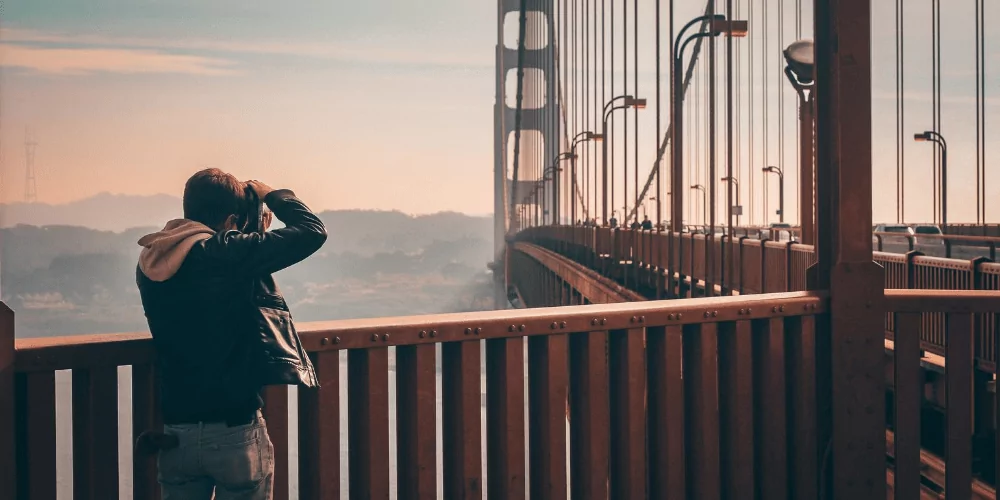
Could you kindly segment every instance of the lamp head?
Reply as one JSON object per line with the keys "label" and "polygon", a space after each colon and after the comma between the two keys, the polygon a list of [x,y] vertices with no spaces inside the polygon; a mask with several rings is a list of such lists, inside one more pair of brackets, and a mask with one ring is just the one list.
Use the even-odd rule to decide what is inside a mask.
{"label": "lamp head", "polygon": [[645,109],[647,102],[647,100],[643,98],[635,98],[631,96],[626,96],[625,101],[625,106],[630,107],[637,109]]}
{"label": "lamp head", "polygon": [[736,38],[745,38],[748,34],[748,22],[745,20],[726,20],[725,16],[721,15],[715,15],[710,22],[709,32],[714,36],[718,36],[727,35]]}
{"label": "lamp head", "polygon": [[915,134],[913,139],[917,142],[922,142],[929,141],[931,138],[931,132],[927,131],[924,131],[926,132]]}
{"label": "lamp head", "polygon": [[783,53],[789,68],[800,84],[807,85],[812,84],[814,80],[814,43],[812,40],[804,39],[793,42],[785,49]]}
{"label": "lamp head", "polygon": [[591,133],[589,134],[588,139],[595,141],[603,141],[604,139],[604,134],[598,133]]}

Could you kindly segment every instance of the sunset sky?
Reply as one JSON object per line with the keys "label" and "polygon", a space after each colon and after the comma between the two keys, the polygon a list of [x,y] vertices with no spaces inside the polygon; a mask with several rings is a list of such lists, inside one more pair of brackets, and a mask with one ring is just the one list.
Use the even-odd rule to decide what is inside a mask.
{"label": "sunset sky", "polygon": [[[496,7],[495,0],[395,0],[276,2],[221,0],[19,0],[4,2],[0,18],[0,103],[0,158],[3,168],[3,201],[19,201],[24,197],[24,129],[29,126],[38,143],[36,164],[39,201],[61,203],[103,192],[179,195],[185,178],[202,164],[294,189],[309,203],[319,209],[360,208],[399,209],[412,214],[451,210],[477,214],[492,213],[494,62]],[[945,9],[944,131],[951,145],[952,220],[974,218],[974,133],[972,34],[972,2]],[[895,219],[895,114],[891,2],[876,2],[876,17],[890,24],[875,36],[875,140],[876,219]],[[928,8],[914,6],[907,12],[907,135],[930,127]],[[912,219],[929,219],[930,145],[908,143],[908,213]],[[653,94],[652,1],[642,1],[640,93]],[[653,112],[641,115],[640,177],[644,180],[654,154]],[[997,90],[997,40],[990,39],[988,62],[989,121],[995,122]],[[786,113],[787,170],[794,169],[794,95],[788,90]],[[703,1],[678,1],[678,19],[692,18],[704,7]],[[791,18],[795,1],[785,0],[788,24],[784,43],[794,40]],[[1000,195],[1000,177],[988,188],[993,199]],[[796,212],[794,194],[789,193],[786,212]],[[775,51],[773,85],[780,85]],[[992,141],[987,154],[1000,154]],[[1000,221],[1000,208],[990,218]]]}

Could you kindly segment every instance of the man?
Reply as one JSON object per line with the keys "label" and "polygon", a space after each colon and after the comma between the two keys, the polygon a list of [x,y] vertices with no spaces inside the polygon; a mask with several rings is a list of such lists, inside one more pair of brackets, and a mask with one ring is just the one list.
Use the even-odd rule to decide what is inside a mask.
{"label": "man", "polygon": [[[274,463],[273,449],[261,412],[260,387],[275,380],[315,387],[315,372],[299,342],[286,306],[269,275],[303,260],[323,246],[327,235],[321,220],[288,190],[276,190],[258,181],[239,182],[234,176],[214,168],[195,173],[186,183],[183,198],[184,219],[170,220],[163,230],[141,238],[137,282],[153,340],[161,381],[161,406],[165,435],[175,437],[172,449],[161,448],[158,461],[162,500],[211,500],[271,500]],[[272,231],[253,232],[245,214],[254,212],[245,192],[248,187],[286,227]],[[292,344],[281,352],[281,373],[274,377],[275,343],[266,340],[277,336]],[[265,215],[265,229],[271,218]]]}
{"label": "man", "polygon": [[644,219],[641,226],[642,230],[649,231],[653,230],[653,225],[651,221],[649,220],[648,215],[644,215]]}

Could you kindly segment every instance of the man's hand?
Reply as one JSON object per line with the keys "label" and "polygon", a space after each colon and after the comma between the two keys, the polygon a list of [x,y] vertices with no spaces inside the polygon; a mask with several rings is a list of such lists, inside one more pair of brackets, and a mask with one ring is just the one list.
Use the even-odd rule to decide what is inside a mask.
{"label": "man's hand", "polygon": [[271,192],[275,190],[267,185],[259,181],[255,180],[250,180],[246,182],[247,186],[254,190],[260,200],[262,200]]}
{"label": "man's hand", "polygon": [[265,209],[262,214],[263,229],[266,231],[268,230],[273,220],[273,213],[270,209]]}

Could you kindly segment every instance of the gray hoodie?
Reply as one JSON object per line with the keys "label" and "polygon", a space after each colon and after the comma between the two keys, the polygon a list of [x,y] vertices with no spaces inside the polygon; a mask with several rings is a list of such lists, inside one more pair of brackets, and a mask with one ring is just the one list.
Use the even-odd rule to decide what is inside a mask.
{"label": "gray hoodie", "polygon": [[176,219],[168,222],[161,231],[144,236],[138,240],[138,244],[143,247],[139,257],[139,268],[152,282],[163,282],[172,277],[180,268],[191,249],[196,243],[214,237],[215,231],[201,223],[185,219]]}

